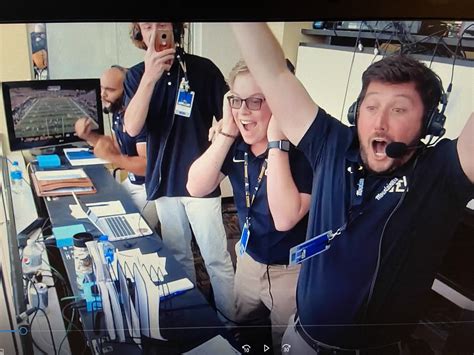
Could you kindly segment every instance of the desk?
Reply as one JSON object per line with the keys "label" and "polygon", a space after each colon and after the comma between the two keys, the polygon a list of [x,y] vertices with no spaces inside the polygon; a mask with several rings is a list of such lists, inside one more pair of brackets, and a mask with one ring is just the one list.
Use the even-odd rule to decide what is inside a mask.
{"label": "desk", "polygon": [[[219,334],[225,338],[232,339],[229,335],[215,313],[199,290],[195,288],[175,297],[160,302],[160,329],[162,334],[168,341],[166,342],[143,338],[143,348],[145,352],[158,350],[168,354],[181,353],[189,350]],[[107,170],[102,166],[88,166],[83,169],[93,181],[97,190],[97,194],[87,195],[80,195],[80,199],[85,203],[115,200],[120,200],[127,212],[137,212],[137,209],[122,186],[116,182]],[[159,251],[159,255],[167,258],[166,267],[168,274],[165,278],[165,282],[185,277],[184,271],[168,250],[163,245],[158,235],[154,234],[150,236],[115,242],[114,245],[120,250],[125,250],[128,243],[134,248],[140,248],[143,254]],[[82,223],[86,229],[96,235],[100,234],[95,227],[85,219],[77,220],[70,215],[70,210],[68,206],[76,203],[71,195],[46,200],[46,205],[53,227]],[[104,331],[94,332],[92,313],[80,311],[84,331],[90,345],[96,348],[99,341],[104,335]],[[72,247],[61,248],[61,254],[74,295],[80,294],[76,284],[76,277],[73,260],[70,256],[72,252]],[[139,353],[140,349],[135,344],[125,343],[112,343],[102,342],[102,349],[116,353]],[[105,329],[105,320],[101,316],[99,329]]]}

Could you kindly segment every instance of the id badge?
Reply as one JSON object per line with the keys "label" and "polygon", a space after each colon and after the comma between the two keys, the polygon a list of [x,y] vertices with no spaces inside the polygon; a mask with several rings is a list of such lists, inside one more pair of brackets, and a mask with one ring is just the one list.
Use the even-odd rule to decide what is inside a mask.
{"label": "id badge", "polygon": [[324,233],[314,237],[300,244],[295,246],[290,249],[289,260],[289,265],[295,265],[301,263],[306,260],[325,251],[329,249],[330,246],[329,241],[333,234],[331,230]]}
{"label": "id badge", "polygon": [[187,91],[183,88],[180,87],[178,93],[177,100],[175,108],[175,114],[178,115],[186,117],[190,117],[191,115],[192,107],[194,99],[195,92],[193,91]]}
{"label": "id badge", "polygon": [[240,241],[239,254],[241,256],[244,254],[247,248],[248,243],[250,235],[250,231],[247,223],[245,223],[243,227]]}

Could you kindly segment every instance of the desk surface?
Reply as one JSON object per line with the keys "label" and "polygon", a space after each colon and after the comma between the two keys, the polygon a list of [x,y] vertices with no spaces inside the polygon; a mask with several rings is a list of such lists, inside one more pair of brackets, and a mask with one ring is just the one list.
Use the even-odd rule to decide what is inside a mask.
{"label": "desk surface", "polygon": [[[143,350],[152,349],[158,349],[167,353],[180,353],[187,351],[219,334],[232,342],[231,338],[213,310],[199,290],[195,288],[182,294],[160,302],[160,329],[167,342],[148,339],[143,339]],[[81,195],[80,199],[85,203],[115,200],[120,200],[127,212],[139,212],[123,187],[118,184],[103,166],[89,166],[84,169],[96,186],[97,193],[90,195]],[[115,246],[120,250],[131,248],[139,248],[144,253],[159,252],[159,255],[167,258],[166,267],[168,274],[165,278],[165,282],[176,280],[186,276],[182,268],[169,251],[163,245],[158,235],[154,234],[150,236],[115,242]],[[50,198],[52,199],[45,202],[53,226],[62,226],[83,223],[86,230],[98,235],[99,233],[91,223],[85,219],[77,220],[70,215],[69,205],[76,204],[72,196]],[[72,247],[68,247],[61,250],[62,257],[74,295],[80,294],[75,281],[76,277],[73,260],[70,256],[72,252]],[[100,338],[104,333],[94,331],[92,313],[83,312],[81,314],[84,330],[89,340]],[[113,350],[121,353],[125,351],[140,352],[139,348],[134,344],[122,343],[104,343],[103,345],[112,346]],[[101,329],[105,329],[105,321],[102,316],[98,321]]]}

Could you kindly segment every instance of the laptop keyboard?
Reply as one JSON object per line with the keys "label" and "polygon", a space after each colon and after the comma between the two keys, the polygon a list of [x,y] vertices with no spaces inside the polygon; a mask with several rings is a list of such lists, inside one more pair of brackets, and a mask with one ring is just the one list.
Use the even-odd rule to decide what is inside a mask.
{"label": "laptop keyboard", "polygon": [[122,237],[132,236],[136,234],[134,230],[133,230],[124,216],[113,216],[105,218],[105,221],[117,239],[118,238]]}

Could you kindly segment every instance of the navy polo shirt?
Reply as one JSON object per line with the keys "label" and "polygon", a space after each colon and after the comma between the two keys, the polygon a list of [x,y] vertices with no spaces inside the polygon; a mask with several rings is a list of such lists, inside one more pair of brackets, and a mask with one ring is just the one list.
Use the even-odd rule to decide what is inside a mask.
{"label": "navy polo shirt", "polygon": [[[389,343],[398,340],[413,330],[423,308],[423,297],[429,290],[466,203],[474,196],[474,188],[461,169],[456,149],[456,141],[442,140],[434,148],[429,148],[389,175],[374,175],[358,169],[361,165],[357,139],[354,127],[347,127],[320,108],[316,118],[298,145],[311,162],[314,173],[312,196],[307,238],[313,237],[329,230],[335,231],[347,223],[346,229],[333,240],[329,250],[303,262],[297,290],[298,315],[306,332],[323,343],[346,348],[361,348]],[[361,177],[365,183],[360,195]],[[373,293],[369,300],[372,283]]]}
{"label": "navy polo shirt", "polygon": [[[289,249],[294,246],[304,241],[307,225],[307,215],[298,222],[291,230],[284,232],[277,231],[269,208],[267,196],[267,179],[264,177],[250,210],[251,223],[250,230],[250,237],[246,251],[256,261],[265,264],[276,264],[287,265],[289,261]],[[221,170],[223,174],[228,175],[233,188],[234,200],[238,213],[240,229],[242,229],[246,219],[248,210],[245,203],[244,170],[244,152],[248,152],[248,170],[251,196],[253,194],[263,163],[267,157],[267,153],[256,157],[251,151],[249,145],[244,142],[242,138],[238,138],[229,151]],[[301,193],[311,194],[312,171],[308,161],[302,153],[292,147],[290,151],[290,167],[296,186]]]}
{"label": "navy polo shirt", "polygon": [[[208,140],[208,131],[212,124],[213,117],[221,119],[223,96],[228,90],[224,77],[217,67],[208,59],[185,53],[184,58],[190,90],[195,92],[194,101],[190,118],[174,114],[177,95],[179,84],[184,76],[184,72],[177,59],[174,60],[171,70],[163,74],[156,84],[152,95],[146,120],[147,138],[147,160],[146,181],[147,199],[153,200],[163,196],[173,197],[190,196],[186,188],[188,171],[192,163],[206,151],[210,144]],[[125,104],[127,105],[137,90],[145,68],[143,61],[131,68],[127,73],[124,84],[125,92]],[[220,196],[220,188],[216,188],[208,197]]]}
{"label": "navy polo shirt", "polygon": [[[121,152],[123,154],[131,157],[138,156],[136,145],[140,143],[146,143],[147,136],[144,128],[137,137],[131,137],[124,129],[123,123],[123,119],[124,111],[114,113],[112,119],[113,123],[112,127]],[[145,177],[141,176],[128,172],[128,177],[132,184],[140,185],[145,182]]]}

